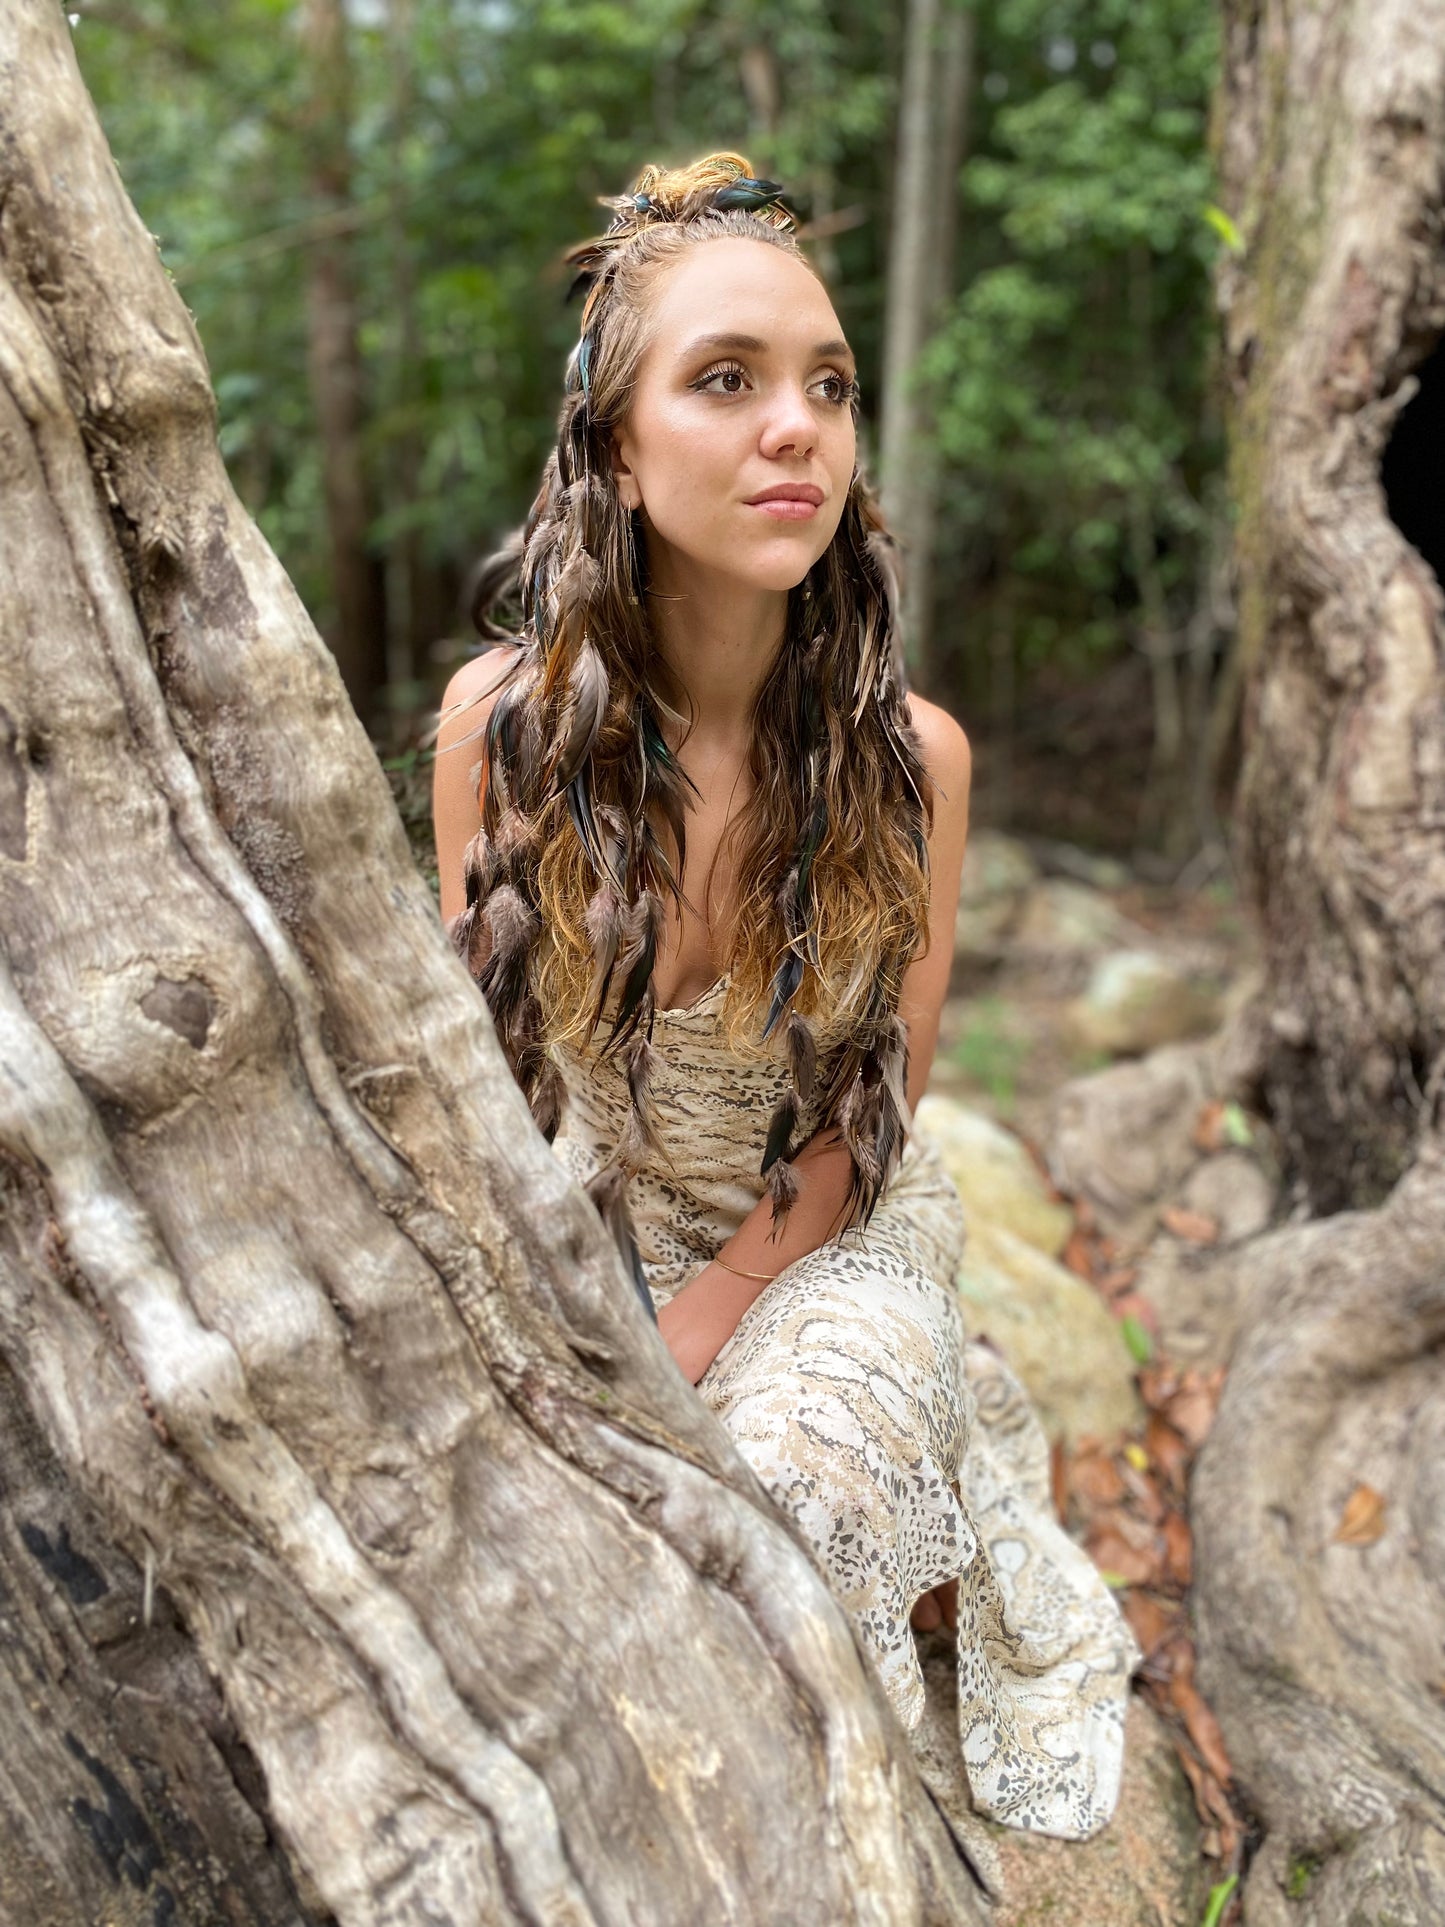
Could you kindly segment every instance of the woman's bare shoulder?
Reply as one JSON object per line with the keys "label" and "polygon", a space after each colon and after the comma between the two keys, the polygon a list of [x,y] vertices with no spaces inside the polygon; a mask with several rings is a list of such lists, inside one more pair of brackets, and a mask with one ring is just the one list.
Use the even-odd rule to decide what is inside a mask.
{"label": "woman's bare shoulder", "polygon": [[925,767],[936,786],[947,796],[966,790],[971,778],[971,748],[963,728],[947,710],[911,692],[907,698],[910,717]]}
{"label": "woman's bare shoulder", "polygon": [[500,689],[522,652],[519,644],[504,644],[483,651],[460,665],[450,679],[442,698],[438,734],[439,747],[473,736],[486,722]]}

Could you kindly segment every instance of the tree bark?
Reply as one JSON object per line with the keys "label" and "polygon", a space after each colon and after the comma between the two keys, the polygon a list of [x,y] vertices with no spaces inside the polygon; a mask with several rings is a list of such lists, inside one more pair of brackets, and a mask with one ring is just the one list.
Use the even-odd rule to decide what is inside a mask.
{"label": "tree bark", "polygon": [[884,1693],[822,1573],[665,1353],[590,1208],[533,1128],[474,986],[450,950],[334,661],[226,480],[200,341],[108,157],[58,9],[48,0],[0,0],[0,432],[7,500],[0,540],[0,1358],[0,1570],[38,1661],[7,1655],[0,1836],[38,1872],[28,1911],[0,1886],[13,1918],[63,1927],[105,1918],[385,1922],[976,1922],[975,1882],[924,1792]]}
{"label": "tree bark", "polygon": [[[1297,1219],[1220,1262],[1237,1268],[1245,1312],[1216,1425],[1197,1467],[1193,1491],[1201,1681],[1219,1715],[1240,1778],[1268,1831],[1246,1888],[1248,1927],[1429,1923],[1445,1918],[1445,1291],[1445,972],[1445,696],[1440,585],[1388,517],[1378,474],[1382,447],[1418,364],[1445,327],[1442,160],[1445,149],[1445,4],[1440,0],[1342,0],[1303,8],[1230,2],[1216,135],[1222,197],[1243,242],[1220,266],[1238,569],[1243,756],[1237,807],[1240,866],[1264,944],[1263,989],[1230,1038],[1225,1060],[1277,1129]],[[1352,1494],[1370,1523],[1340,1536]]]}

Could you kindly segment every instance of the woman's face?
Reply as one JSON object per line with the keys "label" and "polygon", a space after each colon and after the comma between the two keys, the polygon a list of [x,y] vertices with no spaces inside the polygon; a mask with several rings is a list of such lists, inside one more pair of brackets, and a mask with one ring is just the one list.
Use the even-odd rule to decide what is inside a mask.
{"label": "woman's face", "polygon": [[[646,347],[628,413],[613,430],[613,464],[623,505],[642,508],[652,580],[675,584],[701,567],[760,589],[785,590],[798,584],[834,539],[854,469],[857,448],[850,398],[855,365],[833,307],[818,279],[803,263],[772,245],[731,236],[691,248],[654,286]],[[786,485],[812,499],[759,502],[758,497]]]}

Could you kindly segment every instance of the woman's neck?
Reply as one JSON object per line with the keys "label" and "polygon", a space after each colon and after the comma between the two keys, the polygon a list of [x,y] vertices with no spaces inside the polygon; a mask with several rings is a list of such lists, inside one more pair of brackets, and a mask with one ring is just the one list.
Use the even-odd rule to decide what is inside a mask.
{"label": "woman's neck", "polygon": [[690,568],[682,580],[680,571],[661,570],[654,576],[648,598],[650,617],[661,655],[686,696],[694,719],[691,734],[711,740],[738,738],[750,733],[755,700],[774,664],[786,632],[788,591],[752,588],[729,577]]}

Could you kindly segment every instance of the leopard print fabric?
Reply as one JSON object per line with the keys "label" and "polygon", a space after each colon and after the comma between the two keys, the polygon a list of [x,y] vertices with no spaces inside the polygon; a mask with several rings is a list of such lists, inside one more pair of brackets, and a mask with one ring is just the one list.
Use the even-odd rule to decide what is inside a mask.
{"label": "leopard print fabric", "polygon": [[[916,1598],[945,1579],[959,1577],[958,1732],[974,1807],[1009,1826],[1080,1840],[1098,1831],[1113,1814],[1119,1793],[1129,1677],[1141,1654],[1106,1584],[1053,1516],[1047,1441],[1023,1388],[996,1351],[966,1337],[954,1280],[967,1234],[963,1206],[935,1148],[915,1132],[865,1234],[849,1233],[792,1263],[759,1294],[696,1387],[775,1500],[796,1519],[861,1636],[905,1728],[916,1732],[924,1714],[924,1681],[909,1620]],[[655,1304],[663,1304],[705,1265],[765,1192],[759,1168],[768,1120],[787,1080],[783,1061],[731,1051],[717,1021],[726,979],[689,1006],[657,1013],[652,1106],[665,1152],[629,1181],[629,1204]],[[614,1062],[564,1057],[569,1101],[554,1149],[579,1182],[607,1162],[628,1116],[626,1078]]]}

